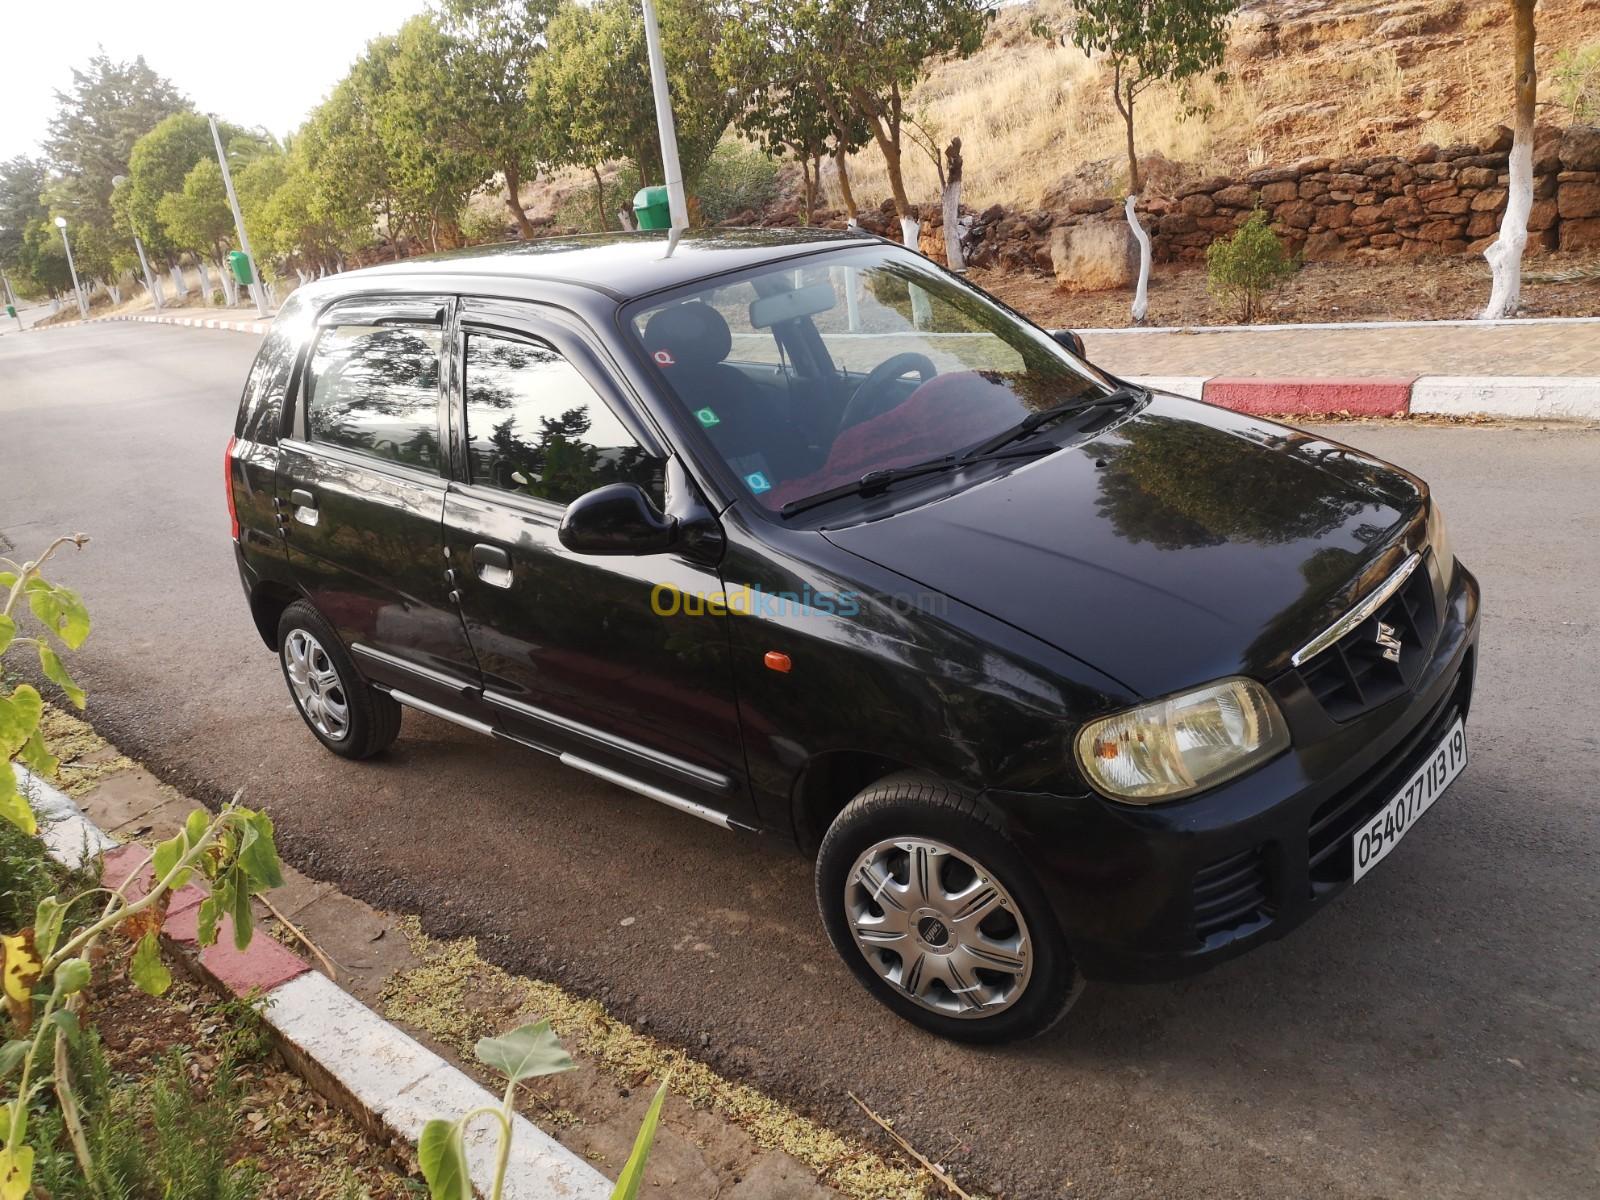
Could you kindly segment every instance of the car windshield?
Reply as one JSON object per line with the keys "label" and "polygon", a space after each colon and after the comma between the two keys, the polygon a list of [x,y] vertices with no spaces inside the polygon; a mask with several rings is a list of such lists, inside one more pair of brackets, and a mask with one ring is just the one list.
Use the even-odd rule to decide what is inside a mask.
{"label": "car windshield", "polygon": [[675,396],[748,492],[772,510],[852,483],[871,472],[921,463],[978,446],[1035,413],[1103,397],[1113,384],[1039,330],[920,257],[890,245],[876,244],[803,259],[683,290],[664,302],[654,298],[626,314],[630,326]]}

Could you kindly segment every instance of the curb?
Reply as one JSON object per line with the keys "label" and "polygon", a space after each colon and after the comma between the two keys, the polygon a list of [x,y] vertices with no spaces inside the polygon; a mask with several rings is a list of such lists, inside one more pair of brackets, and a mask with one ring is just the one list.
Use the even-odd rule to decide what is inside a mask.
{"label": "curb", "polygon": [[1156,377],[1129,376],[1130,382],[1244,413],[1266,416],[1342,414],[1365,417],[1400,417],[1411,415],[1483,416],[1513,419],[1600,421],[1600,377],[1529,376],[1286,378],[1207,376]]}
{"label": "curb", "polygon": [[[1333,413],[1364,417],[1403,417],[1411,414],[1586,421],[1600,421],[1600,377],[1527,376],[1284,378],[1212,376],[1129,376],[1129,382],[1252,415],[1309,417]],[[44,327],[54,329],[104,321],[132,321],[177,325],[265,335],[271,321],[127,315],[94,318]],[[1256,326],[1173,329],[1086,330],[1081,333],[1268,332],[1278,329],[1307,330],[1414,328],[1416,323],[1351,323],[1346,325]],[[1527,325],[1530,321],[1484,322],[1426,322],[1482,328],[1487,324]],[[1549,318],[1542,323],[1600,324],[1600,318]]]}
{"label": "curb", "polygon": [[[262,1015],[295,1070],[373,1131],[415,1147],[427,1119],[457,1115],[482,1106],[498,1107],[500,1100],[467,1075],[378,1015],[272,938],[258,933],[245,952],[236,951],[225,923],[217,944],[200,950],[196,941],[197,909],[205,893],[191,884],[173,893],[162,938],[166,947],[192,964],[215,986],[235,996],[257,995],[264,1001]],[[51,857],[75,870],[103,853],[105,885],[118,887],[134,872],[147,870],[148,854],[139,844],[122,844],[86,817],[70,797],[18,764],[12,764],[43,828],[43,840]],[[509,1200],[607,1200],[613,1187],[603,1174],[517,1113],[503,1195]],[[480,1122],[467,1130],[466,1145],[471,1178],[479,1193],[487,1195],[495,1173],[497,1147],[490,1125]],[[129,893],[138,896],[142,883],[135,882]]]}

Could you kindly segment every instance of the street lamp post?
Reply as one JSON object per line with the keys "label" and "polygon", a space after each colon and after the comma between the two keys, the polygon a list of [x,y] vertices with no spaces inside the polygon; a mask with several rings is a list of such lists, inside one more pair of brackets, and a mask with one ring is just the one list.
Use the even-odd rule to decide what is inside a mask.
{"label": "street lamp post", "polygon": [[80,315],[82,319],[88,319],[88,307],[78,279],[67,233],[67,222],[65,218],[58,216],[55,220],[56,226],[61,230]]}
{"label": "street lamp post", "polygon": [[679,162],[677,141],[661,41],[654,0],[642,0],[642,13],[646,36],[647,50],[666,186],[668,191],[670,223],[669,254],[677,239],[688,228],[688,216],[683,181]]}
{"label": "street lamp post", "polygon": [[269,315],[265,293],[250,245],[231,177],[215,116],[208,114],[218,160],[231,210],[236,226],[241,248],[248,263],[251,277],[250,290],[258,308],[258,314],[264,318]]}
{"label": "street lamp post", "polygon": [[[132,235],[137,255],[139,259],[147,290],[151,296],[154,308],[159,313],[163,307],[163,299],[155,278],[152,273],[141,241],[136,231]],[[111,180],[114,189],[126,181],[126,176],[118,175]]]}

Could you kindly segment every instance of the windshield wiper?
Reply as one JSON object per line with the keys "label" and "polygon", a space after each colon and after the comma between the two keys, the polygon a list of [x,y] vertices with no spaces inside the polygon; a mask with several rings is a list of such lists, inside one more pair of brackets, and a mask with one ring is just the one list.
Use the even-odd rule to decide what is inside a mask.
{"label": "windshield wiper", "polygon": [[910,465],[872,470],[853,481],[785,504],[778,510],[784,518],[843,497],[876,495],[894,483],[965,467],[976,462],[1035,456],[1047,452],[1044,447],[1033,447],[995,454],[975,455],[970,453],[950,454]]}
{"label": "windshield wiper", "polygon": [[1146,389],[1124,385],[1102,396],[1068,402],[1031,413],[1009,428],[967,450],[963,456],[964,460],[981,458],[1031,434],[1050,422],[1068,416],[1106,407],[1119,407],[1146,398],[1149,394]]}

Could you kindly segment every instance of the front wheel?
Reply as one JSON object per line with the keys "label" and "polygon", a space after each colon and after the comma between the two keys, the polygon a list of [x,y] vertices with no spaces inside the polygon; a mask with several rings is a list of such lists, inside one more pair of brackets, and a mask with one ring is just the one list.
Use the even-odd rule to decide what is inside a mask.
{"label": "front wheel", "polygon": [[886,778],[863,791],[839,814],[824,837],[815,870],[818,900],[832,945],[868,990],[902,1017],[928,1030],[956,1040],[989,1043],[1023,1039],[1048,1029],[1067,1013],[1081,988],[1081,979],[1054,916],[1028,865],[989,812],[969,797],[926,776],[906,772]]}
{"label": "front wheel", "polygon": [[401,725],[401,707],[392,697],[371,687],[362,679],[333,629],[310,604],[299,600],[284,610],[278,629],[281,666],[295,704],[309,729],[326,748],[343,757],[362,760],[378,754],[395,740]]}

